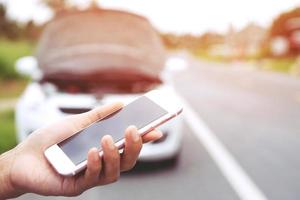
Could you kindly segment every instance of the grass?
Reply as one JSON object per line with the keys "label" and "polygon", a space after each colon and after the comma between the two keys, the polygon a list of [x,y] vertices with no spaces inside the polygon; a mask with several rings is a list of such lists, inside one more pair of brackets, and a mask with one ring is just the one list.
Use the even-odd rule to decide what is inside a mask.
{"label": "grass", "polygon": [[17,142],[16,137],[16,133],[14,121],[14,111],[12,110],[8,110],[10,111],[6,111],[0,112],[0,154],[16,146]]}
{"label": "grass", "polygon": [[262,69],[279,72],[288,73],[290,72],[291,68],[295,62],[295,58],[267,58],[262,60]]}
{"label": "grass", "polygon": [[25,79],[19,76],[15,70],[14,66],[17,59],[23,56],[31,55],[34,47],[34,44],[24,40],[20,41],[12,41],[5,39],[0,39],[0,99],[9,98],[15,98],[19,96],[24,89],[28,81]]}
{"label": "grass", "polygon": [[192,55],[193,55],[197,58],[202,59],[207,61],[218,62],[226,62],[229,60],[224,57],[215,55],[212,55],[207,52],[208,51],[203,50],[196,50],[192,52],[191,51]]}
{"label": "grass", "polygon": [[[19,96],[24,89],[28,81],[20,77],[15,70],[14,66],[17,59],[23,56],[31,55],[35,45],[27,41],[12,41],[0,38],[0,99],[6,99],[15,98]],[[4,111],[0,111],[0,154],[12,148],[17,144],[16,137],[14,114],[14,110],[8,110]]]}
{"label": "grass", "polygon": [[23,56],[31,55],[33,51],[34,45],[28,41],[12,41],[4,39],[0,39],[0,78],[3,79],[8,79],[19,78],[19,76],[16,72],[14,67],[15,61],[19,58]]}

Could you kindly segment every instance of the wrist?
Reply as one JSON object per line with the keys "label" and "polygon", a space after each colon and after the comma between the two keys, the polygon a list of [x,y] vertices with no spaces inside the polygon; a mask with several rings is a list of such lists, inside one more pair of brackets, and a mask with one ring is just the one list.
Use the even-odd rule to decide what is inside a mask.
{"label": "wrist", "polygon": [[0,191],[0,199],[12,198],[13,197],[17,196],[16,192],[11,181],[10,175],[13,162],[13,156],[14,158],[13,151],[14,150],[10,150],[10,151],[4,153],[0,155],[0,186],[1,184]]}

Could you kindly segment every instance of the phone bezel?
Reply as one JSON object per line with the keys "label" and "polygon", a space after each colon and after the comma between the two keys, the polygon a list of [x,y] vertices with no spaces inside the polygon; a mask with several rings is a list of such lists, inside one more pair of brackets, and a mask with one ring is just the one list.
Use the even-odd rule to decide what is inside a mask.
{"label": "phone bezel", "polygon": [[[182,112],[182,108],[176,97],[173,97],[173,93],[168,93],[156,90],[153,90],[143,95],[145,96],[160,106],[168,112],[161,117],[140,129],[138,131],[140,135],[144,135],[167,121],[173,118]],[[65,176],[71,176],[76,174],[86,168],[87,160],[84,161],[76,165],[70,159],[56,143],[45,150],[44,154],[48,160],[58,173]],[[124,138],[115,143],[115,144],[119,149],[123,148],[125,140]],[[100,151],[98,155],[102,156],[102,151]]]}

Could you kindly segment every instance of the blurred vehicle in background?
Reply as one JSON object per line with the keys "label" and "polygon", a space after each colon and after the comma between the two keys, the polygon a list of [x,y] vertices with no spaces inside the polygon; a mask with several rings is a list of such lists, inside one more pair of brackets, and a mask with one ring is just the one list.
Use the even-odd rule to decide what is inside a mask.
{"label": "blurred vehicle in background", "polygon": [[[16,106],[16,123],[19,141],[24,140],[30,133],[39,128],[68,115],[86,112],[96,107],[116,101],[127,103],[144,93],[153,89],[174,91],[164,77],[168,73],[165,69],[166,61],[166,53],[159,36],[147,19],[130,13],[111,10],[99,10],[71,11],[59,15],[46,26],[38,44],[36,57],[25,57],[18,60],[16,66],[18,73],[30,75],[33,81],[27,87]],[[164,135],[160,140],[144,145],[139,160],[146,161],[176,160],[181,147],[182,133],[182,119],[180,117],[160,127]]]}

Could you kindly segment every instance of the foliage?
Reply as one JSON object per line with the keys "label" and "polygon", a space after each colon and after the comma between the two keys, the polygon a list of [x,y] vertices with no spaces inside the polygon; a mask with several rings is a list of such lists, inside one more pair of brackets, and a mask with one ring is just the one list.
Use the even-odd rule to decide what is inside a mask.
{"label": "foliage", "polygon": [[25,40],[36,41],[39,36],[40,35],[43,28],[43,26],[38,26],[31,21],[30,21],[26,24],[21,24],[6,17],[6,8],[0,1],[0,38],[3,38],[14,41],[21,40]]}
{"label": "foliage", "polygon": [[194,51],[193,50],[192,55],[193,55],[197,58],[199,58],[207,61],[218,62],[227,62],[231,60],[226,58],[227,57],[221,56],[213,55],[209,53],[208,52],[208,51],[202,49],[198,49]]}
{"label": "foliage", "polygon": [[0,112],[0,154],[14,147],[17,143],[16,136],[16,132],[14,122],[14,112],[11,110],[9,111]]}
{"label": "foliage", "polygon": [[270,29],[270,33],[271,37],[278,36],[283,36],[288,37],[290,33],[292,30],[292,28],[289,28],[289,23],[291,23],[291,21],[290,20],[294,18],[299,18],[300,16],[300,7],[287,12],[283,13],[280,15],[274,20]]}
{"label": "foliage", "polygon": [[20,35],[20,29],[16,23],[11,21],[6,18],[6,11],[4,5],[0,4],[0,37],[5,37],[9,39],[17,39]]}

